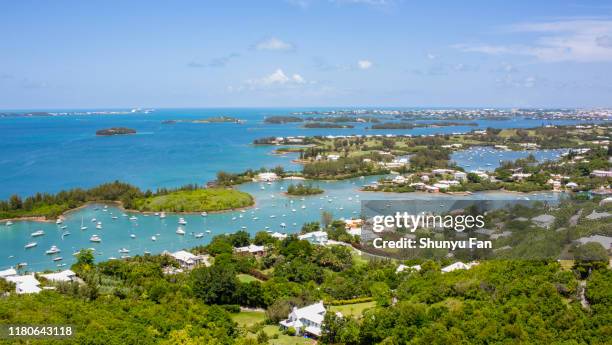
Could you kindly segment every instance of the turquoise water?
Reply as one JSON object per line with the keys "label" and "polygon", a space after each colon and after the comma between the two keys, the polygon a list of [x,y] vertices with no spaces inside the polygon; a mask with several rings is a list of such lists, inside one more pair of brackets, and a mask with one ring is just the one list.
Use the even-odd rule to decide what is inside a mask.
{"label": "turquoise water", "polygon": [[[0,198],[6,198],[12,194],[30,195],[36,192],[51,192],[74,187],[87,187],[118,179],[144,188],[173,187],[189,183],[203,183],[214,178],[216,172],[222,170],[237,172],[250,168],[283,166],[289,169],[300,169],[291,163],[292,155],[280,156],[271,154],[273,147],[251,145],[253,139],[268,136],[375,134],[421,134],[465,132],[475,128],[466,126],[382,131],[365,130],[367,125],[358,125],[353,129],[302,129],[299,124],[267,125],[263,123],[264,116],[285,114],[302,109],[163,109],[150,114],[99,116],[0,118],[0,149]],[[359,187],[378,178],[370,177],[339,182],[315,182],[326,190],[325,195],[300,198],[288,198],[282,193],[291,182],[285,181],[270,184],[249,183],[238,187],[254,195],[256,206],[243,212],[230,212],[203,216],[186,214],[185,235],[177,235],[178,215],[168,214],[166,219],[139,214],[136,221],[123,217],[121,210],[111,206],[105,212],[103,207],[93,205],[71,213],[67,217],[65,230],[52,223],[22,221],[10,226],[0,225],[0,270],[26,261],[28,270],[56,269],[58,264],[70,265],[74,259],[72,253],[82,248],[95,248],[98,260],[121,256],[119,249],[130,249],[129,256],[147,252],[158,253],[164,250],[172,251],[207,243],[213,235],[245,229],[253,234],[261,230],[297,232],[304,222],[319,220],[323,210],[331,211],[336,218],[359,216],[360,200],[446,198],[450,196],[413,193],[399,194],[358,192]],[[172,125],[160,124],[165,119],[195,119],[221,115],[231,116],[247,120],[243,125],[230,123],[212,124],[177,123]],[[481,127],[514,128],[539,126],[543,122],[532,120],[511,120],[507,121],[477,121]],[[118,126],[134,128],[139,134],[130,136],[95,137],[96,129]],[[516,195],[503,193],[480,193],[469,197],[506,199]],[[540,193],[529,197],[533,199],[557,199],[557,194]],[[53,245],[58,246],[62,253],[51,256],[44,254]],[[88,238],[97,233],[102,239],[102,243],[91,243]],[[42,229],[46,235],[31,239],[30,233]],[[26,251],[23,245],[34,240],[39,245]],[[103,229],[96,230],[92,218],[102,222]],[[196,239],[191,233],[205,232],[204,238]],[[82,219],[88,230],[80,230]],[[574,121],[554,121],[559,124],[568,124]],[[52,261],[60,255],[63,261]],[[62,237],[64,230],[72,234]],[[157,241],[150,240],[155,234]]]}
{"label": "turquoise water", "polygon": [[488,171],[492,171],[499,167],[501,162],[506,161],[513,161],[521,158],[525,158],[532,154],[538,162],[559,160],[561,154],[567,151],[563,149],[545,150],[536,150],[514,151],[497,150],[489,147],[475,147],[454,152],[451,156],[451,160],[463,168],[467,171],[475,170]]}
{"label": "turquoise water", "polygon": [[[263,124],[263,117],[271,115],[281,115],[301,109],[243,109],[163,109],[150,114],[91,116],[12,118],[0,118],[0,198],[5,199],[12,194],[31,195],[37,192],[52,192],[75,187],[89,187],[117,179],[134,184],[142,188],[175,187],[189,183],[203,183],[214,178],[219,170],[238,172],[250,168],[284,166],[289,169],[298,169],[286,158],[270,154],[271,147],[255,147],[251,145],[253,139],[269,136],[373,134],[421,134],[466,132],[476,128],[466,126],[431,128],[418,128],[410,130],[365,130],[366,124],[358,124],[352,129],[300,129],[300,124],[270,125]],[[221,115],[233,116],[248,121],[242,125],[230,123],[210,124],[177,123],[172,125],[161,124],[162,120],[179,119],[195,119]],[[514,119],[507,121],[475,121],[482,127],[512,128],[517,127],[534,127],[542,125],[543,121]],[[130,136],[96,137],[95,130],[110,127],[128,127],[136,129],[139,134]],[[553,121],[558,124],[568,124],[576,121]]]}
{"label": "turquoise water", "polygon": [[[58,264],[64,263],[68,266],[75,261],[71,254],[82,248],[95,248],[97,260],[106,260],[112,257],[120,258],[119,250],[123,248],[130,250],[129,255],[141,254],[146,251],[157,253],[167,250],[172,251],[208,243],[214,235],[233,232],[243,229],[254,235],[258,231],[276,231],[290,233],[298,232],[304,222],[319,221],[323,210],[331,212],[335,218],[348,218],[360,216],[360,200],[389,200],[447,198],[495,199],[502,200],[517,197],[513,194],[499,192],[477,193],[470,196],[454,196],[419,193],[404,194],[359,192],[358,188],[377,179],[377,176],[337,182],[313,182],[327,191],[321,195],[302,197],[287,197],[284,192],[291,181],[281,181],[270,184],[250,183],[240,186],[241,190],[251,193],[255,197],[256,205],[246,210],[213,214],[203,217],[198,214],[183,215],[169,214],[163,219],[153,215],[134,214],[137,220],[122,216],[122,211],[111,205],[105,212],[102,205],[92,205],[69,214],[64,224],[68,227],[63,230],[56,224],[24,221],[8,226],[0,225],[0,242],[3,248],[0,260],[0,269],[24,262],[28,263],[27,270],[56,269]],[[559,194],[547,193],[538,193],[528,197],[532,200],[556,200]],[[183,227],[185,235],[176,234],[179,217],[184,217],[187,222]],[[44,254],[53,244],[63,252],[53,256]],[[29,235],[36,230],[43,230],[46,235],[34,238]],[[103,240],[99,243],[93,243],[88,240],[95,233]],[[32,240],[39,244],[33,248],[24,250],[24,245]],[[102,222],[103,229],[97,230],[92,218]],[[197,239],[192,234],[205,232],[204,238]],[[80,230],[82,219],[88,230]],[[53,257],[62,257],[63,261],[53,262]],[[69,231],[71,235],[62,237],[63,231]],[[156,242],[150,239],[156,235]],[[137,237],[131,238],[131,233]]]}

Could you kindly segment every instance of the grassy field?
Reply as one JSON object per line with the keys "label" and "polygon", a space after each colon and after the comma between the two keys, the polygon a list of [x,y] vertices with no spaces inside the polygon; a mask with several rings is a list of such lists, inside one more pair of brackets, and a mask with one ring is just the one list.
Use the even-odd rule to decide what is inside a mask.
{"label": "grassy field", "polygon": [[263,322],[265,318],[265,313],[260,311],[243,311],[239,313],[232,314],[232,318],[239,326],[244,327],[248,327],[260,322]]}
{"label": "grassy field", "polygon": [[212,211],[218,211],[245,207],[253,205],[254,201],[251,195],[247,193],[231,189],[216,188],[212,189],[201,189],[190,191],[179,191],[164,195],[138,199],[135,201],[136,209],[143,211],[191,212]]}
{"label": "grassy field", "polygon": [[[277,325],[265,325],[262,330],[267,334],[270,339],[268,344],[273,345],[298,345],[315,344],[315,340],[294,336],[290,336],[283,334]],[[243,311],[243,312],[232,314],[232,319],[241,327],[247,328],[257,323],[263,322],[265,319],[265,313],[256,311]],[[254,339],[257,334],[249,333]],[[272,337],[277,337],[276,339],[272,339]]]}
{"label": "grassy field", "polygon": [[368,302],[354,304],[335,306],[330,306],[328,311],[339,312],[346,316],[351,316],[359,318],[363,313],[367,309],[372,308],[376,306],[376,302],[372,301]]}
{"label": "grassy field", "polygon": [[257,281],[261,282],[262,281],[253,276],[246,274],[238,274],[237,276],[240,282],[244,283],[248,283],[253,281]]}

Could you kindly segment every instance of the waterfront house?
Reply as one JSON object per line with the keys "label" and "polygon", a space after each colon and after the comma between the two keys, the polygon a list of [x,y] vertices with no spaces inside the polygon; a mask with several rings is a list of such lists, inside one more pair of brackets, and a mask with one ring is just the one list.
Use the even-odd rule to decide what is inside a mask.
{"label": "waterfront house", "polygon": [[15,290],[17,294],[22,294],[39,293],[41,290],[40,286],[40,282],[35,278],[34,273],[29,275],[17,275],[9,276],[5,278],[6,281],[11,282],[15,284]]}
{"label": "waterfront house", "polygon": [[460,181],[466,181],[467,179],[467,174],[465,172],[459,171],[455,171],[453,175],[454,179]]}
{"label": "waterfront house", "polygon": [[533,174],[527,173],[515,173],[511,175],[512,179],[516,181],[520,181],[525,179],[531,176]]}
{"label": "waterfront house", "polygon": [[425,184],[421,182],[416,182],[418,183],[412,183],[408,185],[411,187],[412,187],[417,190],[423,190],[425,188]]}
{"label": "waterfront house", "polygon": [[407,180],[404,176],[400,175],[397,175],[392,181],[393,183],[398,184],[403,184],[407,182]]}
{"label": "waterfront house", "polygon": [[71,270],[64,270],[64,271],[45,274],[40,274],[39,276],[48,280],[48,281],[55,282],[70,282],[77,281],[77,278],[76,273]]}
{"label": "waterfront house", "polygon": [[246,254],[250,254],[258,256],[266,254],[265,253],[265,247],[252,244],[250,244],[250,245],[242,247],[237,247],[233,250],[237,253]]}
{"label": "waterfront house", "polygon": [[293,307],[293,308],[287,319],[279,322],[280,326],[284,329],[292,328],[296,330],[296,335],[311,335],[317,337],[321,337],[321,329],[326,311],[322,301],[302,308]]}
{"label": "waterfront house", "polygon": [[259,173],[257,176],[257,180],[260,182],[270,182],[278,180],[279,178],[277,174],[273,172],[262,172],[264,173]]}
{"label": "waterfront house", "polygon": [[173,253],[165,252],[162,254],[169,255],[177,260],[181,268],[189,270],[194,268],[198,266],[202,263],[209,267],[208,259],[208,255],[195,255],[185,250],[181,250]]}
{"label": "waterfront house", "polygon": [[593,170],[591,173],[592,176],[599,177],[608,178],[612,177],[612,170]]}
{"label": "waterfront house", "polygon": [[451,174],[455,173],[455,170],[449,169],[433,169],[432,172],[434,175],[438,175]]}
{"label": "waterfront house", "polygon": [[288,235],[283,233],[275,232],[271,234],[271,237],[281,240],[284,240]]}
{"label": "waterfront house", "polygon": [[435,186],[425,185],[424,188],[426,191],[432,193],[439,192],[439,188],[434,185]]}
{"label": "waterfront house", "polygon": [[11,276],[15,276],[17,275],[17,271],[13,268],[11,266],[11,268],[4,270],[0,271],[0,278],[4,279]]}
{"label": "waterfront house", "polygon": [[449,188],[450,186],[449,184],[443,183],[436,183],[432,186],[439,189],[437,190],[444,190]]}
{"label": "waterfront house", "polygon": [[306,240],[313,244],[324,245],[327,243],[328,239],[328,234],[324,231],[313,231],[315,232],[311,232],[300,235],[298,237],[299,240]]}

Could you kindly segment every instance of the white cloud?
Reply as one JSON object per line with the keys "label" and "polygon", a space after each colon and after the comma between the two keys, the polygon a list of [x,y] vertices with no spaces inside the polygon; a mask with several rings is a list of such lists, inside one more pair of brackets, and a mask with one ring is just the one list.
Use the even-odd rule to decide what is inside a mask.
{"label": "white cloud", "polygon": [[526,44],[514,45],[474,44],[458,44],[453,47],[466,52],[477,52],[492,55],[520,55],[531,56],[545,62],[568,61],[586,62],[605,61],[612,61],[612,20],[566,20],[562,21],[535,23],[523,23],[514,25],[507,28],[507,32],[515,34],[526,34],[537,37],[531,42]]}
{"label": "white cloud", "polygon": [[292,50],[295,48],[293,44],[283,41],[275,37],[270,37],[272,38],[265,39],[259,42],[254,47],[258,50],[281,51],[287,51]]}
{"label": "white cloud", "polygon": [[427,59],[432,60],[436,59],[437,57],[438,56],[432,53],[429,53],[425,56],[427,56]]}
{"label": "white cloud", "polygon": [[280,68],[268,75],[261,78],[255,79],[249,79],[244,82],[249,88],[253,89],[258,88],[281,87],[295,87],[300,85],[314,82],[307,82],[305,78],[299,74],[296,73],[289,76]]}
{"label": "white cloud", "polygon": [[370,69],[373,65],[373,63],[369,60],[359,60],[357,63],[358,68],[363,70]]}

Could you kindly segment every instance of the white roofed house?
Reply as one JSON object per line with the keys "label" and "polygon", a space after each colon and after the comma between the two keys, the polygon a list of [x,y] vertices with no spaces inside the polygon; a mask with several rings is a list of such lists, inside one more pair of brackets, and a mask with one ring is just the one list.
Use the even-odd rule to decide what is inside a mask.
{"label": "white roofed house", "polygon": [[179,265],[184,269],[192,269],[196,267],[201,264],[208,266],[210,266],[207,255],[194,255],[194,254],[184,250],[181,250],[176,252],[172,253],[165,252],[164,254],[169,255],[178,261]]}
{"label": "white roofed house", "polygon": [[262,172],[264,173],[259,173],[257,176],[257,180],[261,182],[270,182],[278,180],[279,178],[277,174],[273,172]]}
{"label": "white roofed house", "polygon": [[7,281],[11,282],[15,284],[15,289],[17,294],[21,294],[38,293],[42,290],[40,287],[40,282],[35,278],[34,273],[30,275],[22,275],[8,276],[4,278]]}
{"label": "white roofed house", "polygon": [[295,329],[298,335],[311,335],[317,337],[321,337],[321,329],[326,311],[322,301],[302,308],[294,307],[288,317],[288,319],[280,321],[279,323],[282,328],[287,329],[291,327]]}
{"label": "white roofed house", "polygon": [[252,244],[250,244],[250,245],[242,247],[237,247],[233,250],[237,253],[249,254],[256,255],[264,255],[265,253],[265,247]]}
{"label": "white roofed house", "polygon": [[39,276],[48,280],[48,281],[55,282],[69,282],[76,281],[77,279],[76,273],[71,270],[64,270],[64,271],[45,274],[39,274]]}
{"label": "white roofed house", "polygon": [[300,240],[306,240],[313,244],[325,245],[327,243],[328,239],[328,234],[324,231],[313,231],[315,232],[311,232],[301,235],[299,235],[298,238]]}

